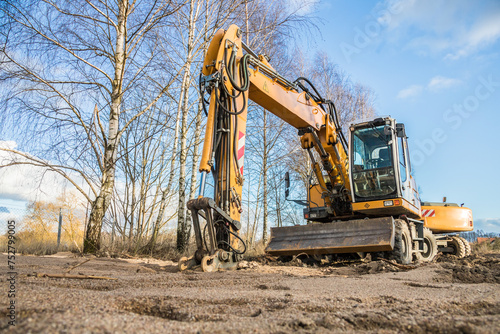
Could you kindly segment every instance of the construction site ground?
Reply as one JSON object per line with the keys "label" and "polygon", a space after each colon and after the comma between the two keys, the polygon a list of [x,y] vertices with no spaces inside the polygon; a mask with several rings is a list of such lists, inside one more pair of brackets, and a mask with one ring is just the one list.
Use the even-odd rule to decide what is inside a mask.
{"label": "construction site ground", "polygon": [[[204,273],[199,269],[178,272],[176,263],[148,258],[92,258],[87,262],[75,267],[86,259],[69,253],[60,253],[50,256],[16,256],[16,326],[8,326],[8,306],[7,255],[1,255],[1,309],[2,316],[1,331],[12,333],[259,333],[385,332],[436,333],[500,333],[500,254],[483,254],[461,259],[451,256],[441,256],[433,263],[409,267],[396,266],[385,261],[358,262],[341,265],[305,266],[298,261],[287,263],[259,260],[242,263],[245,268],[236,271]],[[43,274],[60,275],[66,272],[73,275],[90,275],[116,279],[88,279],[43,277]]]}

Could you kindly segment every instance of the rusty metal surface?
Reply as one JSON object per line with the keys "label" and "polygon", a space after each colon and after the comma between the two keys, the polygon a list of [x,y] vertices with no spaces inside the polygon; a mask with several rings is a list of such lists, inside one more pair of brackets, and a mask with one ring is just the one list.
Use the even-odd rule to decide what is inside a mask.
{"label": "rusty metal surface", "polygon": [[231,218],[229,215],[216,205],[215,201],[211,198],[205,197],[194,199],[187,201],[187,208],[193,212],[193,210],[201,213],[202,217],[206,219],[205,214],[198,210],[205,210],[212,209],[220,215],[227,221],[230,223],[235,230],[241,230],[241,223]]}
{"label": "rusty metal surface", "polygon": [[294,255],[302,253],[311,254],[328,254],[341,253],[364,252],[389,251],[393,249],[394,243],[394,224],[392,216],[381,218],[363,219],[330,223],[322,223],[285,227],[271,228],[271,239],[269,244],[266,249],[266,252],[272,255]]}

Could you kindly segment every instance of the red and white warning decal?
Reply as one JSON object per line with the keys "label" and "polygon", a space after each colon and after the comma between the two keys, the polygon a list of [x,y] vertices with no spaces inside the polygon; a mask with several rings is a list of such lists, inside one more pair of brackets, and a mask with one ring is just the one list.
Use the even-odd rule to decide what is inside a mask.
{"label": "red and white warning decal", "polygon": [[239,131],[238,137],[238,141],[237,154],[238,165],[240,168],[240,174],[243,175],[244,156],[245,144],[245,133]]}
{"label": "red and white warning decal", "polygon": [[435,210],[433,209],[424,210],[426,209],[422,210],[422,217],[435,217]]}
{"label": "red and white warning decal", "polygon": [[468,214],[468,222],[470,227],[472,227],[473,226],[473,222],[472,213],[469,209]]}

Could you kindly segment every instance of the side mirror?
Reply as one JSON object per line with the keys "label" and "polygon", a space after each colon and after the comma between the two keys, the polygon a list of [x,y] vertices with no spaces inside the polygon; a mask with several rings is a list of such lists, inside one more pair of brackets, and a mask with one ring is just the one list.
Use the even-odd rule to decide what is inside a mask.
{"label": "side mirror", "polygon": [[289,172],[286,172],[285,175],[285,198],[288,198],[289,194],[290,182],[290,177]]}
{"label": "side mirror", "polygon": [[405,129],[404,124],[400,123],[396,124],[396,133],[397,137],[406,137]]}

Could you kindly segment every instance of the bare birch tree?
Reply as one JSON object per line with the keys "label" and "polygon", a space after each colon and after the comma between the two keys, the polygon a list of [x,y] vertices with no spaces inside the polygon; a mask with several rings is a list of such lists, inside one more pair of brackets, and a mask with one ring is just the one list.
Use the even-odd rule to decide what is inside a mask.
{"label": "bare birch tree", "polygon": [[[180,58],[183,62],[183,77],[180,89],[178,105],[181,122],[179,130],[179,169],[177,225],[177,249],[182,252],[187,244],[190,236],[190,223],[186,207],[187,198],[193,197],[196,186],[198,151],[200,143],[201,125],[201,108],[195,80],[197,76],[192,73],[199,71],[199,67],[203,60],[204,54],[212,35],[230,19],[236,17],[240,1],[224,1],[190,0],[184,10],[177,13],[179,30],[177,35],[181,36],[179,46],[181,51]],[[194,135],[192,155],[192,163],[191,182],[188,193],[187,167],[189,150],[188,143],[189,133]],[[195,130],[190,127],[192,116],[194,116]]]}
{"label": "bare birch tree", "polygon": [[[113,194],[120,139],[126,129],[148,111],[162,98],[177,75],[166,70],[160,77],[152,68],[156,67],[157,28],[165,24],[168,17],[181,7],[177,1],[137,1],[119,0],[115,2],[82,0],[74,1],[45,0],[36,3],[8,1],[0,9],[4,18],[8,23],[2,31],[2,60],[5,69],[1,78],[3,84],[13,88],[2,96],[3,106],[10,116],[10,121],[20,124],[18,137],[25,140],[22,145],[31,155],[18,151],[12,152],[38,166],[42,166],[65,177],[92,203],[84,243],[84,252],[95,252],[99,250],[103,217],[110,205]],[[142,94],[137,91],[142,87],[148,89],[144,95],[149,98],[137,107],[127,109],[127,102]],[[91,189],[90,194],[81,187],[82,180]]]}

